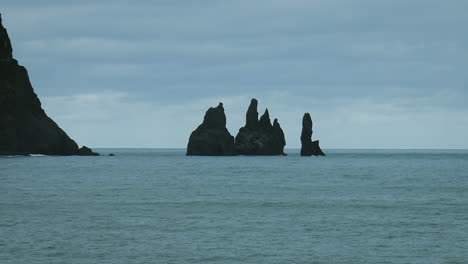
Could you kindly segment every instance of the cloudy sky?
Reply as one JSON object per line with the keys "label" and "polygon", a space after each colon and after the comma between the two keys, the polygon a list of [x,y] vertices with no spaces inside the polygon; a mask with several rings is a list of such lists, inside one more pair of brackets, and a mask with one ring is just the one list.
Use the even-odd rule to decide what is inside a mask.
{"label": "cloudy sky", "polygon": [[314,122],[314,139],[320,139],[322,148],[468,148],[468,15],[468,0],[381,0],[202,0],[198,1],[180,0],[100,0],[67,1],[63,0],[2,0],[0,11],[14,48],[14,56],[28,69],[32,83],[47,112],[77,143],[97,147],[185,147],[190,133],[201,122],[208,107],[224,102],[230,133],[235,135],[245,121],[245,112],[252,97],[259,99],[259,113],[268,107],[272,118],[277,117],[286,134],[287,148],[300,148],[301,119],[304,112],[311,112]]}

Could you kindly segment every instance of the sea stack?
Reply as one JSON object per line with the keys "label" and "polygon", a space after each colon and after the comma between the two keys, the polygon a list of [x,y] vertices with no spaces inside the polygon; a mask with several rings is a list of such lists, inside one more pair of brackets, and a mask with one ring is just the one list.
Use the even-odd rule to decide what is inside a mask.
{"label": "sea stack", "polygon": [[234,150],[234,137],[229,132],[226,127],[226,118],[222,102],[215,108],[212,107],[208,109],[204,117],[203,123],[196,129],[192,132],[188,143],[186,155],[192,156],[232,156],[236,154]]}
{"label": "sea stack", "polygon": [[0,15],[0,155],[21,155],[34,154],[57,155],[99,155],[88,148],[78,149],[78,145],[51,119],[47,115],[41,106],[40,100],[35,93],[31,85],[27,71],[23,66],[19,65],[17,61],[13,57],[13,49],[7,31],[2,24],[1,13]]}
{"label": "sea stack", "polygon": [[301,136],[301,141],[302,145],[301,152],[301,156],[325,156],[324,152],[321,149],[319,145],[319,141],[312,141],[312,132],[313,134],[312,127],[313,125],[311,117],[309,113],[305,113],[303,117],[302,126],[303,126]]}
{"label": "sea stack", "polygon": [[283,132],[279,124],[277,119],[274,119],[273,126],[271,123],[268,110],[267,108],[258,121],[258,114],[257,110],[258,102],[256,99],[252,99],[246,114],[246,125],[240,129],[235,139],[235,150],[237,154],[242,155],[285,155],[284,151],[284,147],[286,144]]}

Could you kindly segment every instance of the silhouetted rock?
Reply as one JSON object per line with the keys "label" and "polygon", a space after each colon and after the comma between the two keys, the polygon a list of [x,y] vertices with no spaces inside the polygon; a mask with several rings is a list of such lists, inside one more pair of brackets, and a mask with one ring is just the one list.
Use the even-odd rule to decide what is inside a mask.
{"label": "silhouetted rock", "polygon": [[284,147],[286,144],[283,132],[276,118],[273,125],[271,125],[268,108],[258,121],[258,114],[257,110],[258,102],[256,99],[252,99],[246,115],[246,125],[240,129],[235,139],[235,149],[237,154],[244,155],[284,155]]}
{"label": "silhouetted rock", "polygon": [[3,27],[2,22],[1,13],[0,15],[0,60],[3,61],[8,61],[13,59],[12,54],[12,48],[10,40],[6,29]]}
{"label": "silhouetted rock", "polygon": [[258,125],[258,114],[257,110],[258,102],[256,99],[252,99],[246,114],[246,123],[245,127],[249,128],[250,129],[256,129]]}
{"label": "silhouetted rock", "polygon": [[76,154],[76,155],[81,156],[98,156],[101,154],[92,151],[91,149],[85,146],[84,146],[80,148]]}
{"label": "silhouetted rock", "polygon": [[24,67],[19,65],[12,55],[12,48],[7,30],[3,27],[0,14],[0,155],[23,154],[69,155],[75,155],[79,153],[77,144],[51,119],[45,113],[38,98],[31,85],[27,71]]}
{"label": "silhouetted rock", "polygon": [[313,125],[311,117],[309,113],[305,113],[303,119],[302,125],[303,125],[301,136],[301,141],[302,145],[301,152],[301,156],[325,156],[319,145],[319,141],[312,141],[312,132],[313,134],[312,127]]}
{"label": "silhouetted rock", "polygon": [[212,107],[208,109],[204,117],[203,123],[198,128],[192,132],[188,142],[187,155],[204,156],[230,156],[235,155],[234,148],[234,137],[229,132],[226,127],[226,118],[222,102],[215,108]]}

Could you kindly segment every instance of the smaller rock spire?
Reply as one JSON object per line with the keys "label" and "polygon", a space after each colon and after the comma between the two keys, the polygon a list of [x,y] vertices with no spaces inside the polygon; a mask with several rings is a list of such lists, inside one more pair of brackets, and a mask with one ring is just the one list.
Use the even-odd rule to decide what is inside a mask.
{"label": "smaller rock spire", "polygon": [[271,121],[269,115],[269,113],[268,108],[267,108],[262,116],[260,117],[259,124],[262,129],[270,129],[272,128]]}

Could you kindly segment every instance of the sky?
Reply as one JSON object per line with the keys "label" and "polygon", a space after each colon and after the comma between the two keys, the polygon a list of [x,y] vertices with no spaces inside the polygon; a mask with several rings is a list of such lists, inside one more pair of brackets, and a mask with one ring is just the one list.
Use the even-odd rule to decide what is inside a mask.
{"label": "sky", "polygon": [[234,137],[245,122],[245,114],[251,98],[258,98],[260,115],[267,107],[271,118],[278,118],[286,136],[287,148],[300,148],[300,137],[303,113],[310,112],[314,123],[313,140],[319,139],[323,149],[350,148],[421,148],[468,149],[468,15],[468,0],[395,0],[389,1],[349,0],[143,0],[139,1],[109,0],[40,0],[2,0],[0,12],[11,39],[15,58],[27,68],[33,86],[46,112],[79,144],[92,147],[185,148],[190,134],[201,122],[207,109],[223,101],[229,130]]}

